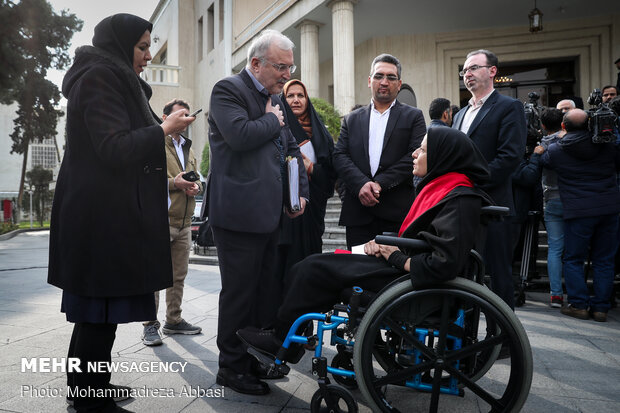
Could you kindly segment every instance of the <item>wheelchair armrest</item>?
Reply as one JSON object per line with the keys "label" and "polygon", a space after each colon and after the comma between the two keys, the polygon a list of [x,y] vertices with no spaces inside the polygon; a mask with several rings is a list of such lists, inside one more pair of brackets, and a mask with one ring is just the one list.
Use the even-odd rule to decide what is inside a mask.
{"label": "wheelchair armrest", "polygon": [[498,206],[486,206],[481,208],[481,215],[491,218],[492,217],[501,217],[505,216],[509,214],[510,210],[508,207]]}
{"label": "wheelchair armrest", "polygon": [[398,233],[396,232],[384,232],[380,235],[387,236],[397,237],[398,235]]}
{"label": "wheelchair armrest", "polygon": [[379,244],[389,245],[401,247],[410,249],[419,252],[432,250],[431,249],[430,245],[425,241],[417,239],[403,238],[399,237],[382,235],[375,236],[375,242]]}

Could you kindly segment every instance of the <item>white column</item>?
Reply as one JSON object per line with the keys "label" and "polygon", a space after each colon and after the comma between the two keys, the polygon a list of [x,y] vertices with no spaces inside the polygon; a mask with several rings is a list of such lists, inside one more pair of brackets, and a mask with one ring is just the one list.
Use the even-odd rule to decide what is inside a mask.
{"label": "white column", "polygon": [[334,101],[334,105],[341,115],[346,115],[355,104],[354,53],[354,31],[353,10],[354,4],[358,0],[334,0],[328,4],[332,11],[333,61]]}
{"label": "white column", "polygon": [[301,81],[305,84],[309,97],[319,97],[319,45],[318,36],[320,23],[308,20],[304,20],[299,26],[301,34],[300,57]]}

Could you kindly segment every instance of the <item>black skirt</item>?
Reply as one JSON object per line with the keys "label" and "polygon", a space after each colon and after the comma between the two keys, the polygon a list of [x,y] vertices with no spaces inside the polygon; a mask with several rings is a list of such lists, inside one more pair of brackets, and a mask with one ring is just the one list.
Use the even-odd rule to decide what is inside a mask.
{"label": "black skirt", "polygon": [[133,296],[121,297],[88,297],[76,295],[63,290],[61,308],[61,312],[65,313],[67,321],[75,323],[108,323],[113,324],[156,320],[155,298],[153,293]]}

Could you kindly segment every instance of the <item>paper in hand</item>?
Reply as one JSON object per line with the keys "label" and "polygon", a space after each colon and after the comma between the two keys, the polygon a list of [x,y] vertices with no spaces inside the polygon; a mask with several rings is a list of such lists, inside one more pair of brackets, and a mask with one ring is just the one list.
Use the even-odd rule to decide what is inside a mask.
{"label": "paper in hand", "polygon": [[309,159],[313,164],[317,164],[317,158],[315,153],[314,148],[310,140],[305,140],[299,144],[299,146],[301,153]]}

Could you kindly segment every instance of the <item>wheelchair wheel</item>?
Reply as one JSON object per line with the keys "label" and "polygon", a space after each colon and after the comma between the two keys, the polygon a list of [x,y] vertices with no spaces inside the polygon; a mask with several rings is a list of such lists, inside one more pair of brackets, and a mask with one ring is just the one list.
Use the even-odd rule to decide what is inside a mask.
{"label": "wheelchair wheel", "polygon": [[[352,359],[352,354],[349,352],[339,351],[337,355],[332,359],[331,367],[353,371],[354,369]],[[333,379],[339,384],[348,389],[353,390],[358,388],[355,378],[347,377],[335,374],[332,374]]]}
{"label": "wheelchair wheel", "polygon": [[310,406],[312,413],[357,413],[358,409],[357,404],[350,392],[343,388],[336,385],[327,385],[325,389],[327,392],[327,397],[331,399],[332,406],[331,407],[325,398],[321,389],[317,390],[312,397]]}
{"label": "wheelchair wheel", "polygon": [[[527,336],[520,322],[510,308],[498,297],[483,286],[465,279],[457,279],[416,291],[408,281],[395,285],[381,294],[368,309],[358,328],[354,350],[354,364],[358,387],[373,411],[395,412],[402,411],[467,411],[518,412],[528,397],[533,371],[531,350]],[[500,346],[507,346],[511,352],[505,360],[496,360]],[[464,397],[447,397],[451,394]]]}

